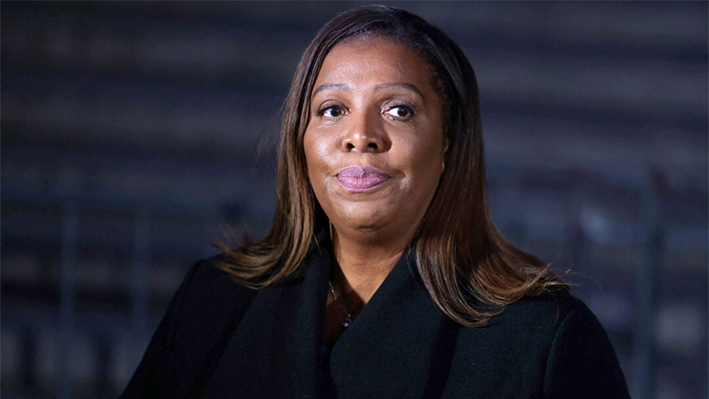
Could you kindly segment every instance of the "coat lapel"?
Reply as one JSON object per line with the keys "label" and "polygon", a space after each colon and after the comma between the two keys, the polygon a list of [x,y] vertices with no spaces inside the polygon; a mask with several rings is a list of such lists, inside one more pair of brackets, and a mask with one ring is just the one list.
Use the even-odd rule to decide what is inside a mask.
{"label": "coat lapel", "polygon": [[458,328],[441,313],[411,270],[410,251],[403,256],[366,306],[332,349],[329,366],[331,377],[326,374],[321,355],[324,312],[330,268],[329,243],[319,235],[321,246],[313,245],[301,279],[260,291],[230,340],[202,397],[281,398],[323,398],[326,384],[335,383],[338,398],[387,397],[439,397],[446,382],[456,341]]}
{"label": "coat lapel", "polygon": [[332,378],[337,388],[339,398],[386,397],[401,397],[414,398],[439,396],[448,374],[456,339],[457,327],[450,322],[435,305],[409,268],[411,252],[407,252],[398,263],[363,310],[333,348],[330,362]]}
{"label": "coat lapel", "polygon": [[[321,348],[324,312],[330,268],[328,246],[313,244],[302,276],[280,285],[259,291],[238,327],[230,339],[220,359],[213,375],[202,394],[202,398],[221,398],[225,397],[244,398],[320,398],[324,378],[321,366]],[[323,239],[319,236],[321,244]]]}
{"label": "coat lapel", "polygon": [[322,391],[324,378],[321,357],[322,333],[324,326],[324,307],[330,270],[330,255],[324,247],[315,249],[309,258],[306,272],[302,283],[284,287],[280,296],[276,312],[273,339],[274,356],[273,360],[274,374],[278,376],[288,376],[285,381],[287,385],[284,397],[313,398],[320,397]]}

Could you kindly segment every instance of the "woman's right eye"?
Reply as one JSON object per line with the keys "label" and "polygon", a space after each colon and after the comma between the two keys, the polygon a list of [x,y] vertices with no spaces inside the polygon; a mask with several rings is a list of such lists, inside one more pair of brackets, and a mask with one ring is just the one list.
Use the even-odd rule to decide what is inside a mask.
{"label": "woman's right eye", "polygon": [[344,110],[340,107],[336,105],[332,105],[324,108],[319,111],[318,112],[318,116],[330,118],[335,118],[340,116],[344,114]]}

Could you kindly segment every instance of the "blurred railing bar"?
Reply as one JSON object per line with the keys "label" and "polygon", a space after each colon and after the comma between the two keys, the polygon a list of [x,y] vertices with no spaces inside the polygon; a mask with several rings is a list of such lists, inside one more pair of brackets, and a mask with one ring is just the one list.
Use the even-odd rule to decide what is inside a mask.
{"label": "blurred railing bar", "polygon": [[58,399],[67,399],[72,397],[71,375],[69,375],[71,350],[73,337],[75,310],[74,306],[75,276],[77,256],[78,207],[72,199],[68,199],[62,202],[63,212],[61,243],[60,300],[60,334],[59,357],[57,363],[56,378]]}
{"label": "blurred railing bar", "polygon": [[[98,209],[109,211],[121,211],[133,213],[137,208],[154,215],[179,215],[190,216],[202,219],[208,218],[213,215],[214,210],[203,205],[183,203],[179,204],[173,202],[150,198],[117,199],[106,196],[77,193],[72,193],[71,198],[72,204],[78,208]],[[2,200],[48,207],[64,204],[70,196],[51,190],[28,190],[16,187],[3,187]]]}
{"label": "blurred railing bar", "polygon": [[219,209],[215,208],[163,201],[148,198],[114,199],[79,192],[76,187],[76,177],[70,171],[61,177],[55,190],[29,190],[18,187],[11,187],[3,192],[3,202],[8,201],[32,204],[36,206],[54,207],[58,206],[62,209],[60,239],[61,243],[59,281],[60,294],[57,357],[54,373],[57,399],[70,399],[75,397],[71,364],[76,324],[75,296],[76,292],[76,270],[78,257],[79,235],[79,214],[82,209],[99,209],[111,211],[124,211],[132,213],[134,218],[131,273],[132,308],[130,318],[135,337],[143,337],[149,327],[150,251],[152,244],[152,215],[179,215],[192,217],[202,220],[206,236],[210,226],[216,226],[220,217]]}
{"label": "blurred railing bar", "polygon": [[650,176],[651,180],[643,194],[643,209],[642,216],[646,230],[644,267],[638,271],[636,283],[636,295],[637,315],[634,348],[633,381],[633,391],[635,399],[651,399],[654,392],[655,383],[655,316],[657,312],[657,295],[659,274],[661,270],[664,247],[664,234],[662,222],[660,215],[660,203],[662,196],[666,189],[662,175],[655,171]]}
{"label": "blurred railing bar", "polygon": [[137,334],[136,336],[140,336],[147,327],[149,314],[149,275],[148,271],[150,262],[151,223],[149,213],[142,209],[138,209],[134,214],[133,249],[133,253],[131,269],[131,278],[132,306],[131,319],[132,327]]}

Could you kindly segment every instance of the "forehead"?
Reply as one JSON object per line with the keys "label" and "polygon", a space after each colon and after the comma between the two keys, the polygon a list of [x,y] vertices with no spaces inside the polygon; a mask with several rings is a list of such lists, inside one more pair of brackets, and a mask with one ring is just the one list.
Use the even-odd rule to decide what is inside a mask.
{"label": "forehead", "polygon": [[423,89],[433,89],[431,83],[432,74],[429,66],[423,57],[391,39],[378,37],[368,37],[350,39],[336,45],[325,58],[316,81],[316,85],[353,81],[364,83],[370,81],[374,84],[382,81],[403,83],[408,82],[427,87],[419,87]]}

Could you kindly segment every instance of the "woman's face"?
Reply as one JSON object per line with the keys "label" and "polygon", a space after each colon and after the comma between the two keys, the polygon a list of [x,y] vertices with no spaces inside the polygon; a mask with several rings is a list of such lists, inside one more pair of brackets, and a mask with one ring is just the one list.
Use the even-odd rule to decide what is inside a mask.
{"label": "woman's face", "polygon": [[310,181],[317,199],[338,232],[347,229],[393,233],[408,240],[413,236],[434,195],[444,168],[444,154],[447,144],[442,129],[441,101],[433,85],[428,65],[419,55],[389,40],[380,38],[367,38],[347,41],[334,47],[326,57],[315,83],[311,99],[311,111],[304,137],[304,148]]}

